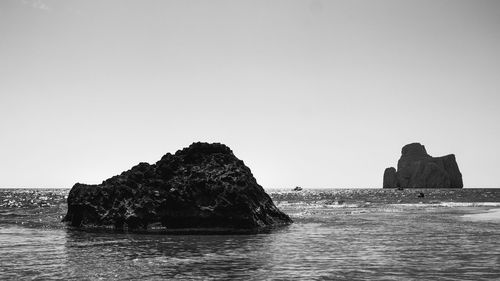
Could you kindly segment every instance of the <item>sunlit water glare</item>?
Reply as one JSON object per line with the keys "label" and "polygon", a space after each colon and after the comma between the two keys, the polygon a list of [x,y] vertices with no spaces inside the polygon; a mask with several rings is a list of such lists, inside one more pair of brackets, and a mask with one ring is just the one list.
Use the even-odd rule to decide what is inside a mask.
{"label": "sunlit water glare", "polygon": [[265,233],[249,235],[170,235],[100,232],[87,232],[70,229],[60,222],[66,210],[67,189],[51,190],[5,190],[0,190],[0,280],[36,279],[91,280],[160,280],[168,279],[185,280],[369,280],[500,280],[500,218],[490,214],[500,207],[500,189],[424,190],[425,198],[416,197],[420,191],[410,190],[349,189],[313,190],[299,192],[269,191],[276,204],[294,219],[294,224]]}

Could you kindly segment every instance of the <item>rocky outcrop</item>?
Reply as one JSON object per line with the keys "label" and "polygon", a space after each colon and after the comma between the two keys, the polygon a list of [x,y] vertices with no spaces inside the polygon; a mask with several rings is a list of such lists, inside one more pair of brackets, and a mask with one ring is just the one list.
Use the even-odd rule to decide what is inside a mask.
{"label": "rocky outcrop", "polygon": [[440,157],[433,157],[427,154],[425,147],[419,143],[414,143],[406,145],[402,149],[402,155],[398,162],[397,170],[392,167],[388,168],[384,171],[383,188],[463,188],[462,176],[460,172],[454,155],[452,154]]}
{"label": "rocky outcrop", "polygon": [[278,209],[263,188],[257,183],[250,170],[242,161],[235,157],[231,149],[222,144],[195,143],[173,154],[168,153],[154,164],[141,163],[117,176],[108,179],[97,185],[75,184],[69,193],[67,214],[63,220],[76,227],[104,227],[116,229],[149,229],[175,232],[224,231],[257,230],[272,226],[290,224],[292,220]]}
{"label": "rocky outcrop", "polygon": [[397,173],[395,168],[393,167],[388,167],[390,168],[386,168],[384,172],[383,185],[384,188],[397,187],[398,187]]}

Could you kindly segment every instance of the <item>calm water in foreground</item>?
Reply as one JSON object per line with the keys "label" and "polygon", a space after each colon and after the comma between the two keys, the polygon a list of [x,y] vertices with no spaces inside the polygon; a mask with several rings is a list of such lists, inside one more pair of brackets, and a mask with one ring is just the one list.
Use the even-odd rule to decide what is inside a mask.
{"label": "calm water in foreground", "polygon": [[[295,223],[268,233],[249,235],[173,235],[83,232],[67,228],[60,220],[66,211],[66,196],[70,190],[0,189],[0,280],[36,279],[113,280],[235,280],[417,280],[500,280],[500,189],[426,190],[337,189],[295,192],[268,190],[278,207],[290,215]],[[421,190],[426,194],[424,198],[416,197]]]}

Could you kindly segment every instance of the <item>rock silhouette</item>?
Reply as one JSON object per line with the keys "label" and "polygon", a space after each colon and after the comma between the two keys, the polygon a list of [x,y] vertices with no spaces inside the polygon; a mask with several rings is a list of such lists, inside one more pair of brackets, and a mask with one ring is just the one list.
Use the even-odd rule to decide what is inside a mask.
{"label": "rock silhouette", "polygon": [[257,182],[244,162],[235,157],[230,148],[222,144],[194,143],[188,147],[178,151],[174,154],[167,153],[156,164],[141,163],[117,176],[107,179],[98,185],[74,184],[67,199],[68,211],[63,220],[76,227],[101,227],[117,229],[159,229],[169,232],[181,231],[185,232],[257,230],[271,226],[289,224],[293,221],[275,206],[271,198]]}
{"label": "rock silhouette", "polygon": [[402,150],[402,155],[398,162],[397,170],[393,167],[385,169],[383,180],[383,188],[463,188],[462,174],[460,172],[454,155],[452,154],[440,157],[433,157],[427,154],[425,147],[419,143],[414,143],[403,146]]}

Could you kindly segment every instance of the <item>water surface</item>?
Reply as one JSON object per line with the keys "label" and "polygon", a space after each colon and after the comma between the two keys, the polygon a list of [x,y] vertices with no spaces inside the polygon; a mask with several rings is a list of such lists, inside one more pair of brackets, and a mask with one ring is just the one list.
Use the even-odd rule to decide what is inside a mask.
{"label": "water surface", "polygon": [[[296,223],[267,233],[248,235],[171,235],[95,232],[86,232],[68,228],[60,221],[66,210],[67,189],[49,190],[24,190],[2,189],[0,195],[0,280],[36,279],[93,280],[160,280],[164,279],[191,280],[368,280],[500,280],[500,219],[493,214],[500,206],[500,189],[424,190],[342,189],[310,190],[299,192],[271,190],[270,193],[278,207],[290,215]],[[420,191],[425,193],[424,199],[417,196]]]}

